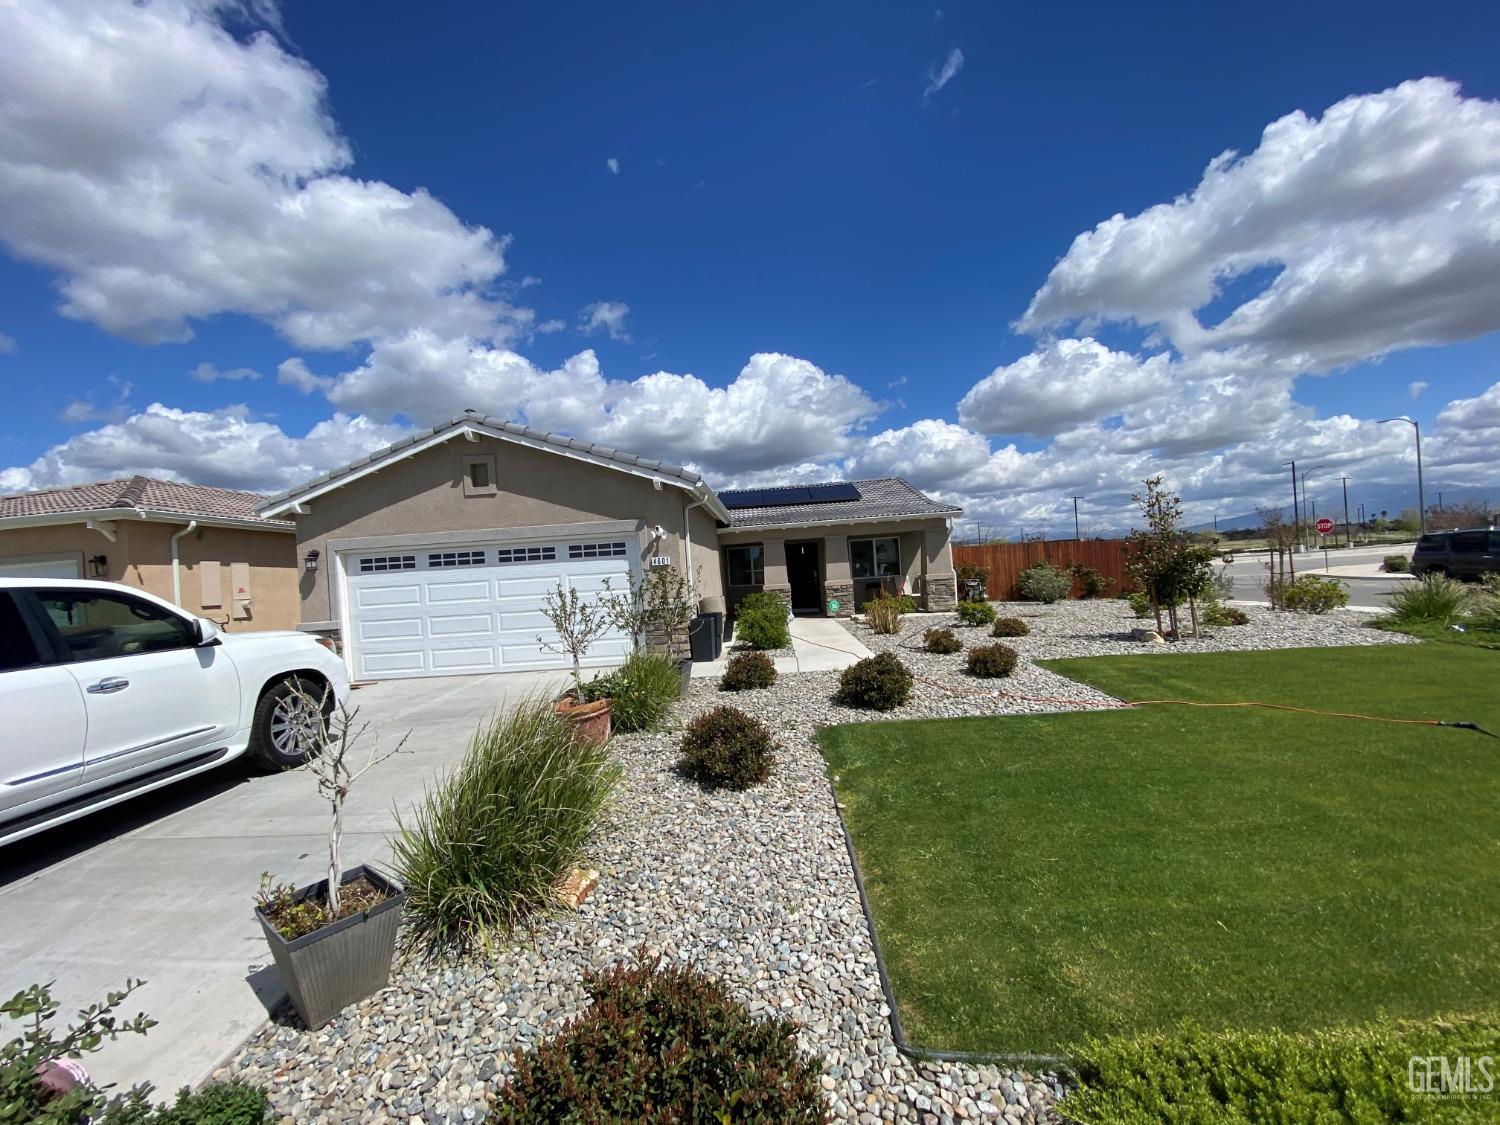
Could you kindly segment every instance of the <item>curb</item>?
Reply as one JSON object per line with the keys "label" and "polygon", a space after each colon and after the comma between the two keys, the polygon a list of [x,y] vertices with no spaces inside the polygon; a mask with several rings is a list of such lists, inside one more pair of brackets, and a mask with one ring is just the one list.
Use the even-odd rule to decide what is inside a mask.
{"label": "curb", "polygon": [[829,789],[849,859],[876,962],[878,976],[885,1003],[890,1012],[889,1021],[894,1044],[900,1054],[915,1061],[950,1062],[977,1065],[1038,1066],[1069,1070],[1069,1061],[1065,1056],[1025,1053],[998,1053],[947,1051],[920,1047],[910,1043],[906,1037],[872,914],[860,865],[843,814],[832,777],[828,776]]}

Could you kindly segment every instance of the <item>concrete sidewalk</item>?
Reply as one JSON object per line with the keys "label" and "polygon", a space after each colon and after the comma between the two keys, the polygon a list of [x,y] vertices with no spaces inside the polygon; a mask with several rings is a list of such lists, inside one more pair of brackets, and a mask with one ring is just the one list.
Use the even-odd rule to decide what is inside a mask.
{"label": "concrete sidewalk", "polygon": [[[793,617],[790,623],[791,654],[774,656],[773,662],[779,674],[841,670],[864,658],[874,654],[834,619],[819,617]],[[717,678],[721,676],[733,651],[727,646],[717,661],[692,664],[691,671],[692,678]]]}
{"label": "concrete sidewalk", "polygon": [[[306,771],[264,776],[236,763],[0,850],[0,994],[8,996],[30,984],[55,981],[63,1018],[136,977],[148,982],[125,1003],[126,1015],[143,1010],[159,1023],[147,1036],[122,1038],[85,1061],[96,1079],[126,1087],[148,1080],[164,1095],[201,1081],[267,1018],[284,994],[252,909],[262,871],[300,886],[326,874],[328,809]],[[387,681],[359,689],[352,701],[384,747],[410,732],[408,750],[382,764],[356,784],[346,811],[344,864],[386,863],[394,809],[410,805],[463,755],[478,724],[495,710],[532,692],[557,693],[567,678],[549,673]]]}

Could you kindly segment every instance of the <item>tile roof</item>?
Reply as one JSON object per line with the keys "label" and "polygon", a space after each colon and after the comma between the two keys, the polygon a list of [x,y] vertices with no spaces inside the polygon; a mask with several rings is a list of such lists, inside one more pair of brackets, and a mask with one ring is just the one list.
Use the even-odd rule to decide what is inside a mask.
{"label": "tile roof", "polygon": [[534,429],[471,409],[431,428],[420,431],[357,460],[307,481],[290,490],[261,500],[259,507],[265,510],[304,494],[376,462],[401,454],[404,450],[443,432],[465,424],[480,425],[519,437],[553,446],[560,450],[579,452],[678,480],[689,487],[698,484],[703,480],[698,474],[681,467],[604,446]]}
{"label": "tile roof", "polygon": [[0,496],[0,519],[56,515],[112,509],[142,509],[153,513],[202,518],[233,519],[265,524],[269,528],[281,530],[294,527],[289,521],[263,519],[255,514],[265,498],[259,494],[137,476]]}
{"label": "tile roof", "polygon": [[[849,481],[860,493],[860,500],[822,503],[778,505],[731,509],[731,528],[753,527],[796,526],[872,519],[940,516],[949,517],[962,515],[963,509],[934,501],[900,478]],[[725,489],[718,494],[726,504],[732,504],[738,492]]]}

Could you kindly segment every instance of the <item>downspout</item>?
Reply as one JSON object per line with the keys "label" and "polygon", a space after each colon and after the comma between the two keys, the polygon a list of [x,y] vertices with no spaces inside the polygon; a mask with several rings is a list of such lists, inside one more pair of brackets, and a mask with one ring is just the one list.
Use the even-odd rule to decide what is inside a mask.
{"label": "downspout", "polygon": [[708,502],[708,497],[704,495],[691,504],[684,502],[683,517],[683,528],[684,562],[687,572],[688,585],[696,608],[696,578],[692,563],[692,549],[690,533],[690,513],[692,509],[702,506]]}
{"label": "downspout", "polygon": [[174,604],[182,607],[180,584],[179,549],[178,542],[182,537],[195,530],[198,526],[198,522],[195,518],[179,531],[170,537],[173,599]]}

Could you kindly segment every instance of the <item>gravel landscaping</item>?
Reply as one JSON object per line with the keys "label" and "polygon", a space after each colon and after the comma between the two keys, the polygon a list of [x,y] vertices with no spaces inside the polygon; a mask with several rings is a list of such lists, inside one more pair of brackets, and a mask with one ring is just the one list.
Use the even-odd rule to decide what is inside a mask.
{"label": "gravel landscaping", "polygon": [[[894,1049],[876,965],[823,762],[809,737],[817,724],[884,717],[838,707],[829,702],[837,674],[783,675],[772,689],[721,694],[714,683],[696,682],[674,711],[674,727],[707,708],[729,701],[769,723],[781,744],[770,781],[743,793],[710,793],[680,778],[674,771],[680,730],[618,737],[612,742],[625,771],[610,822],[588,860],[601,871],[600,887],[577,913],[548,916],[526,939],[498,950],[488,960],[399,970],[391,988],[312,1034],[281,1019],[254,1037],[223,1071],[267,1087],[282,1122],[415,1120],[439,1122],[482,1120],[488,1088],[504,1080],[511,1053],[553,1033],[582,1006],[581,972],[627,958],[640,948],[694,964],[726,981],[753,1012],[781,1012],[802,1024],[801,1046],[823,1062],[823,1083],[836,1121],[1044,1120],[1045,1108],[1060,1091],[1054,1080],[997,1068],[912,1063]],[[897,714],[925,713],[911,705]]]}
{"label": "gravel landscaping", "polygon": [[[671,731],[617,737],[612,744],[625,769],[610,820],[588,859],[602,873],[599,888],[577,913],[548,915],[528,935],[482,959],[446,965],[410,965],[398,971],[391,988],[311,1034],[282,1016],[251,1040],[218,1077],[239,1076],[269,1089],[281,1121],[482,1120],[489,1088],[503,1081],[512,1053],[554,1033],[584,1002],[580,975],[648,949],[723,978],[754,1013],[781,1012],[802,1024],[801,1046],[824,1061],[822,1082],[836,1120],[861,1122],[978,1120],[1039,1121],[1060,1091],[1056,1078],[991,1067],[914,1063],[897,1052],[824,763],[810,738],[816,726],[829,723],[1061,710],[1114,704],[1112,697],[1034,666],[1032,659],[1081,655],[1405,643],[1411,638],[1363,628],[1357,615],[1292,616],[1251,608],[1251,623],[1176,646],[1144,645],[1125,639],[1137,622],[1122,602],[999,605],[1031,626],[1031,636],[1008,640],[1024,659],[1005,680],[977,681],[963,673],[963,655],[931,656],[919,647],[923,628],[955,624],[947,615],[908,616],[899,636],[877,636],[857,622],[845,626],[872,650],[895,650],[918,677],[909,704],[879,715],[833,704],[837,673],[784,674],[771,689],[720,694],[714,681],[696,681],[674,710]],[[781,742],[771,780],[744,793],[710,793],[680,778],[674,769],[681,726],[696,713],[726,702],[758,715]],[[990,642],[988,628],[956,628],[966,645]]]}

